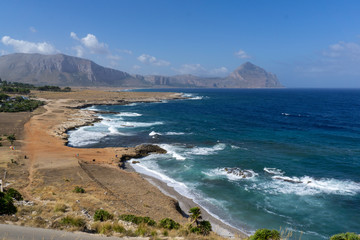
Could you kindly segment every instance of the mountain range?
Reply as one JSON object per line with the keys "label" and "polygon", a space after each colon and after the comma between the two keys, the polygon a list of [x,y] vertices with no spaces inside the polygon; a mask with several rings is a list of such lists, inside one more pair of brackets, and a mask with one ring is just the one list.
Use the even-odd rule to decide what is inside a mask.
{"label": "mountain range", "polygon": [[211,88],[275,88],[282,87],[275,74],[270,73],[259,67],[249,62],[243,64],[226,77],[213,77],[213,78],[190,75],[163,76],[159,75],[133,75],[122,71],[104,67],[97,64],[92,61],[85,59],[62,54],[50,55],[35,54],[13,53],[15,54],[4,55],[0,57],[0,78],[7,81],[28,83],[36,85],[78,86],[103,86],[126,87],[188,87]]}

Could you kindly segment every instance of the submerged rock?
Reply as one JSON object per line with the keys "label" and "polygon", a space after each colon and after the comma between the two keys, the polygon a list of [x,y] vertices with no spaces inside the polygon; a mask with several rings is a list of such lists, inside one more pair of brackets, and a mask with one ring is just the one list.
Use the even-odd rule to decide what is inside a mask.
{"label": "submerged rock", "polygon": [[253,172],[249,170],[243,170],[239,168],[235,167],[236,168],[226,168],[222,169],[228,174],[230,174],[243,178],[250,178],[254,177],[254,172]]}

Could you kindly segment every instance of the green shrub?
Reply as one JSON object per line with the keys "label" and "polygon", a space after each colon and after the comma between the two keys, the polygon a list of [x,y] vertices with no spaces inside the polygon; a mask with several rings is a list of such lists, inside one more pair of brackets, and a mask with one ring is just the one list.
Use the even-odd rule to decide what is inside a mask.
{"label": "green shrub", "polygon": [[84,228],[86,224],[85,220],[79,217],[65,216],[67,217],[62,218],[60,222],[63,225],[74,227],[80,228]]}
{"label": "green shrub", "polygon": [[166,229],[179,229],[180,225],[180,224],[169,218],[165,218],[160,221],[159,226]]}
{"label": "green shrub", "polygon": [[209,235],[212,230],[212,227],[210,222],[208,221],[201,221],[200,223],[199,221],[199,225],[198,227],[200,231],[199,232],[200,234],[205,235]]}
{"label": "green shrub", "polygon": [[81,187],[77,186],[76,185],[73,191],[73,192],[78,193],[85,193],[85,190]]}
{"label": "green shrub", "polygon": [[331,236],[330,240],[360,240],[360,238],[357,234],[348,232],[346,233],[342,233]]}
{"label": "green shrub", "polygon": [[155,226],[156,225],[156,221],[152,219],[149,217],[144,217],[143,220],[143,222],[147,224],[149,226]]}
{"label": "green shrub", "polygon": [[102,209],[98,209],[100,210],[96,210],[93,218],[94,218],[95,221],[106,221],[112,219],[113,219],[113,215],[112,215],[108,212]]}
{"label": "green shrub", "polygon": [[259,229],[255,232],[256,233],[249,238],[251,240],[280,240],[280,233],[276,230],[263,229]]}
{"label": "green shrub", "polygon": [[6,195],[10,197],[15,199],[15,200],[19,201],[23,200],[23,198],[21,194],[16,190],[14,188],[10,188],[6,190]]}
{"label": "green shrub", "polygon": [[17,208],[14,206],[13,202],[13,198],[10,196],[1,192],[0,193],[0,215],[6,214],[7,215],[15,214],[17,212]]}

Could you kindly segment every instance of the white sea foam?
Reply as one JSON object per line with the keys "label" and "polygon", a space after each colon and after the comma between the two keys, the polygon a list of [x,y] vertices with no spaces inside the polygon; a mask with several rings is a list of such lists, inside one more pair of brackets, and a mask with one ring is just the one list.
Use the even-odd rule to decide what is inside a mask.
{"label": "white sea foam", "polygon": [[183,97],[189,100],[201,100],[205,97],[201,96],[197,96],[194,94],[187,93],[183,93],[182,96]]}
{"label": "white sea foam", "polygon": [[83,110],[97,111],[98,111],[98,110],[95,105],[88,107]]}
{"label": "white sea foam", "polygon": [[307,176],[301,177],[290,177],[279,175],[273,176],[271,181],[267,181],[257,186],[266,192],[274,194],[285,194],[308,195],[323,194],[348,195],[355,195],[360,193],[360,183],[348,180],[341,180],[330,178],[326,178],[316,179],[312,177]]}
{"label": "white sea foam", "polygon": [[127,104],[122,106],[135,106],[139,104],[136,103],[131,103]]}
{"label": "white sea foam", "polygon": [[159,146],[167,151],[167,154],[171,156],[177,160],[182,160],[180,161],[186,160],[186,157],[183,156],[178,153],[179,152],[184,151],[179,147],[167,144],[160,144]]}
{"label": "white sea foam", "polygon": [[87,127],[83,127],[73,131],[72,130],[68,140],[69,145],[76,147],[81,147],[86,145],[91,144],[97,143],[100,139],[106,136],[107,134],[104,132],[87,131],[88,128]]}
{"label": "white sea foam", "polygon": [[119,135],[130,136],[133,134],[128,133],[124,133],[119,131],[118,129],[120,126],[117,121],[113,121],[109,119],[105,119],[100,123],[108,127],[107,130],[108,130],[110,134],[108,135]]}
{"label": "white sea foam", "polygon": [[285,173],[281,170],[276,168],[269,168],[265,167],[263,170],[268,173],[274,175],[282,175]]}
{"label": "white sea foam", "polygon": [[183,132],[166,132],[165,135],[170,135],[168,136],[175,135],[185,135],[185,133]]}
{"label": "white sea foam", "polygon": [[131,112],[122,112],[118,114],[116,114],[116,116],[125,117],[135,117],[142,116],[142,114]]}
{"label": "white sea foam", "polygon": [[[174,188],[177,192],[186,197],[191,198],[193,197],[189,189],[185,184],[167,176],[160,171],[160,169],[153,170],[146,166],[146,164],[142,164],[143,160],[142,162],[137,164],[133,164],[132,166],[135,170],[137,172],[153,177],[160,180],[164,182],[169,186]],[[154,167],[154,163],[151,163],[153,168]]]}
{"label": "white sea foam", "polygon": [[192,149],[190,153],[194,155],[210,155],[215,154],[219,151],[221,151],[225,149],[226,145],[227,144],[219,143],[212,147],[196,147]]}
{"label": "white sea foam", "polygon": [[164,123],[159,121],[155,122],[148,122],[150,123],[144,122],[136,122],[122,121],[118,121],[119,127],[131,127],[135,128],[140,127],[150,127],[156,125],[161,125]]}

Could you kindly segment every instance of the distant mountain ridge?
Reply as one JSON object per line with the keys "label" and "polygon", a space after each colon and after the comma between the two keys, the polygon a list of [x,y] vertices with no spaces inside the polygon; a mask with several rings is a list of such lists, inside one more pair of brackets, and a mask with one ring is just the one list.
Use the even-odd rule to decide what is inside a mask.
{"label": "distant mountain ridge", "polygon": [[106,86],[129,87],[190,87],[223,88],[261,88],[282,87],[276,76],[249,62],[243,64],[228,76],[224,78],[217,77],[211,78],[201,77],[190,75],[164,76],[158,75],[150,75],[146,76],[138,75],[132,75],[125,72],[100,66],[92,61],[86,59],[60,54],[53,55],[31,54],[16,53],[14,54],[0,56],[0,78],[7,81],[29,83],[37,85],[79,86]]}

